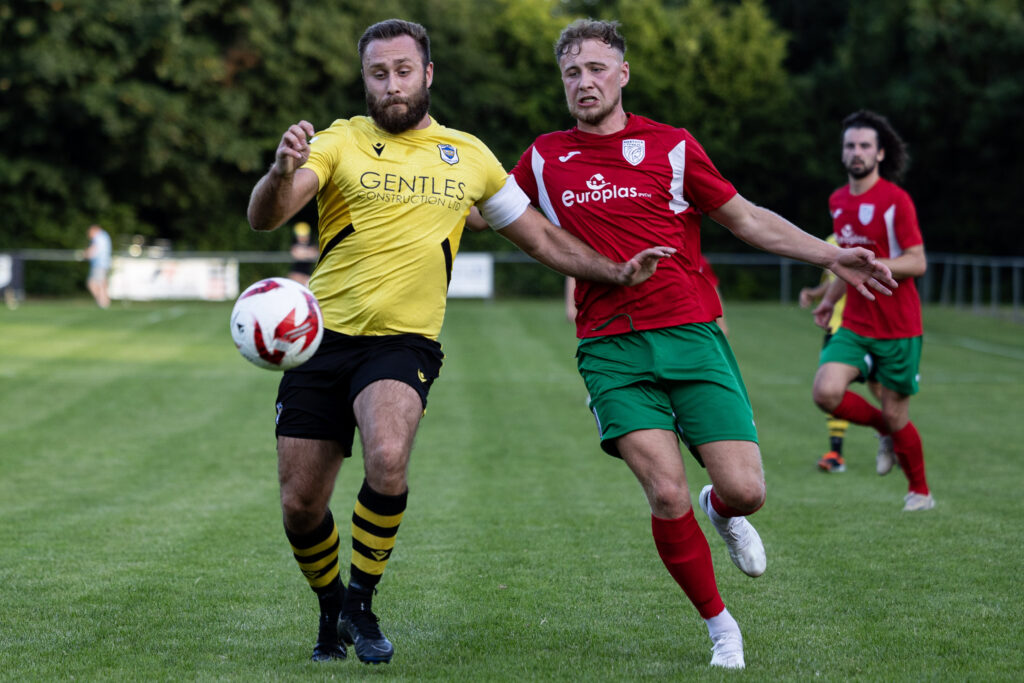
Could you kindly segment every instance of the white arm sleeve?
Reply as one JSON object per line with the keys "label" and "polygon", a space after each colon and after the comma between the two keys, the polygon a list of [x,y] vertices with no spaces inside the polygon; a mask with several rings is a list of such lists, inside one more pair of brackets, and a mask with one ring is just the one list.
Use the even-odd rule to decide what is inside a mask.
{"label": "white arm sleeve", "polygon": [[477,204],[483,218],[496,230],[500,230],[523,215],[530,205],[529,199],[519,186],[514,177],[509,175],[501,189],[486,200]]}

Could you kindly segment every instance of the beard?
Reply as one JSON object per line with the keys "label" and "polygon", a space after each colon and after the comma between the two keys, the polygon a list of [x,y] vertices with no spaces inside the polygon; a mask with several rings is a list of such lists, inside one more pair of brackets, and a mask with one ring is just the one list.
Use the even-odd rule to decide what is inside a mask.
{"label": "beard", "polygon": [[855,168],[854,163],[856,162],[852,162],[846,166],[846,170],[851,177],[858,180],[866,177],[872,173],[876,168],[876,164],[872,163],[862,162],[860,166]]}
{"label": "beard", "polygon": [[[429,109],[430,101],[430,95],[425,76],[422,85],[418,92],[412,93],[407,97],[396,96],[377,99],[370,93],[366,91],[366,100],[368,112],[378,127],[392,134],[397,134],[408,130],[421,121]],[[404,104],[404,109],[391,105]]]}
{"label": "beard", "polygon": [[577,106],[575,102],[569,103],[569,108],[570,114],[580,122],[590,125],[595,126],[604,121],[617,107],[621,99],[621,94],[614,101],[608,102],[605,106],[598,109],[582,109]]}

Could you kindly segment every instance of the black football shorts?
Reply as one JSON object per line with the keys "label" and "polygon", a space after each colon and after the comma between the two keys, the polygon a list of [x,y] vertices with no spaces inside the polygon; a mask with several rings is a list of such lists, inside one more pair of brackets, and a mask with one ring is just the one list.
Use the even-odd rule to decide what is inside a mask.
{"label": "black football shorts", "polygon": [[338,441],[347,457],[351,453],[356,423],[352,407],[355,398],[366,386],[378,380],[393,379],[409,385],[419,393],[425,410],[429,389],[441,370],[444,355],[438,342],[415,334],[383,336],[349,336],[325,329],[321,345],[311,359],[298,367],[285,372],[280,383],[276,403],[276,435],[310,439]]}

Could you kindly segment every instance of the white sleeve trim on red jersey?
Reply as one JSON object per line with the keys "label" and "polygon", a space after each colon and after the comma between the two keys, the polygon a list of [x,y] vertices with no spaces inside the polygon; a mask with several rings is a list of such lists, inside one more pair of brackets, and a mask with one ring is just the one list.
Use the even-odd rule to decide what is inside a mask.
{"label": "white sleeve trim on red jersey", "polygon": [[668,154],[668,158],[672,171],[669,191],[672,198],[669,203],[669,208],[676,214],[686,211],[690,205],[683,196],[685,169],[685,152],[686,140],[684,139],[677,144]]}
{"label": "white sleeve trim on red jersey", "polygon": [[531,169],[533,173],[537,187],[538,199],[541,209],[548,219],[556,226],[560,226],[559,220],[555,212],[549,195],[546,188],[543,177],[543,169],[546,162],[534,145],[532,150],[531,159]]}
{"label": "white sleeve trim on red jersey", "polygon": [[494,230],[501,230],[524,214],[530,205],[530,200],[520,187],[514,177],[509,175],[501,189],[486,200],[477,204],[482,216]]}
{"label": "white sleeve trim on red jersey", "polygon": [[895,228],[895,219],[896,205],[892,204],[883,214],[887,234],[889,253],[889,258],[896,258],[902,254],[903,250],[897,239]]}

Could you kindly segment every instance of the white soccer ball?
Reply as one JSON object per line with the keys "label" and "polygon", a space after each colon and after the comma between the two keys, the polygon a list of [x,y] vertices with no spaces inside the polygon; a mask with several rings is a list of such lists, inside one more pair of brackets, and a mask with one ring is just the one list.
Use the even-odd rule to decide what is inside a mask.
{"label": "white soccer ball", "polygon": [[257,281],[242,292],[235,304],[230,319],[231,334],[237,349],[246,360],[264,369],[283,371],[296,367],[311,358],[319,346],[323,336],[323,318],[319,305],[314,296],[306,287],[290,279],[275,277]]}

